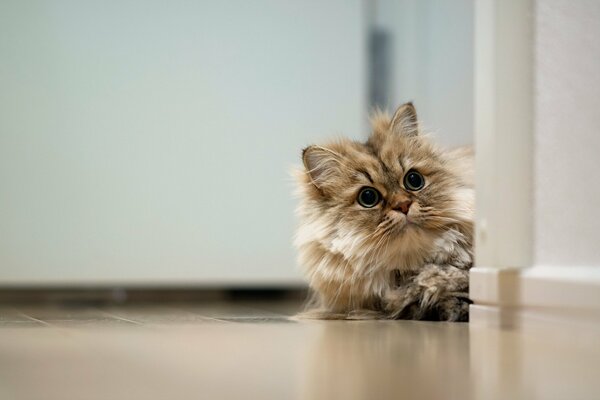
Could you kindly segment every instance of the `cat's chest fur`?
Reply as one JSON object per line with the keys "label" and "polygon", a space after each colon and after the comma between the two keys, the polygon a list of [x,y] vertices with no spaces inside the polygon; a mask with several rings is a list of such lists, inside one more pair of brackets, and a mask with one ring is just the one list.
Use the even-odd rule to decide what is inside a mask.
{"label": "cat's chest fur", "polygon": [[451,265],[463,269],[470,269],[473,260],[472,247],[471,243],[472,239],[468,236],[458,231],[453,229],[444,232],[439,238],[435,239],[429,253],[429,256],[424,259],[425,263],[431,263],[443,265]]}
{"label": "cat's chest fur", "polygon": [[374,308],[383,295],[396,284],[395,276],[398,271],[402,274],[415,273],[426,264],[450,265],[463,269],[469,269],[472,263],[472,255],[470,243],[470,237],[454,229],[450,229],[433,236],[428,233],[428,240],[404,241],[400,239],[382,248],[369,251],[362,251],[352,247],[352,242],[343,238],[321,241],[316,240],[305,242],[302,246],[302,263],[306,269],[312,287],[320,293],[321,299],[330,309],[342,312],[353,309]]}

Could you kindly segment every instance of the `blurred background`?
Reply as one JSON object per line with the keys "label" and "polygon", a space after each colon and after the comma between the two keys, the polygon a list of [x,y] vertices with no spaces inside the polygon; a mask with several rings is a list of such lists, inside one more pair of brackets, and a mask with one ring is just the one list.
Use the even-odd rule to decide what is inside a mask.
{"label": "blurred background", "polygon": [[451,146],[473,143],[473,1],[345,0],[286,2],[271,0],[211,2],[125,0],[120,2],[58,0],[30,1],[2,0],[0,6],[0,284],[4,287],[182,287],[292,288],[304,285],[292,246],[295,201],[289,171],[306,145],[339,134],[362,140],[368,135],[368,112],[375,107],[391,110],[404,101],[414,101],[425,128],[434,132],[442,143]]}

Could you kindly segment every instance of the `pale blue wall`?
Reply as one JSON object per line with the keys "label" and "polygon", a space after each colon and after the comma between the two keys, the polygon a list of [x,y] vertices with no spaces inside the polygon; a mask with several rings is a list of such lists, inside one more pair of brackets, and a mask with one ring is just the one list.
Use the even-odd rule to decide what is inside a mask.
{"label": "pale blue wall", "polygon": [[361,2],[356,0],[284,2],[276,0],[208,2],[127,0],[118,2],[66,0],[24,2],[15,0],[0,2],[0,282],[204,282],[283,282],[300,280],[291,243],[294,221],[289,166],[299,162],[301,148],[325,135],[341,133],[357,136],[364,125],[364,31]]}

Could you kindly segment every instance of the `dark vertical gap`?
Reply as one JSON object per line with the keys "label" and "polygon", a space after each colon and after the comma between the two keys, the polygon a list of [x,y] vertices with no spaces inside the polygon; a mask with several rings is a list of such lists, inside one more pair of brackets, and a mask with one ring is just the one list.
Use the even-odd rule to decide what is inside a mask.
{"label": "dark vertical gap", "polygon": [[378,9],[376,0],[372,0],[367,3],[368,29],[367,51],[368,59],[367,63],[368,83],[368,104],[371,109],[386,109],[390,104],[391,99],[392,65],[392,36],[390,32],[380,25],[377,21]]}

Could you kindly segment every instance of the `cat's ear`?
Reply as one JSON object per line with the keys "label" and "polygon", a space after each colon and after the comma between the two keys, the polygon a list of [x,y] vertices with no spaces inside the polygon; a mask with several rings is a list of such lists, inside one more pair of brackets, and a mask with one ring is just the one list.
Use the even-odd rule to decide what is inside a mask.
{"label": "cat's ear", "polygon": [[329,182],[339,176],[342,167],[341,156],[337,153],[329,149],[315,145],[311,145],[303,150],[302,155],[303,162],[307,172],[313,184],[320,189]]}
{"label": "cat's ear", "polygon": [[395,112],[390,124],[390,131],[394,134],[410,137],[413,136],[417,136],[419,131],[418,120],[416,110],[412,103],[408,102],[400,106]]}

